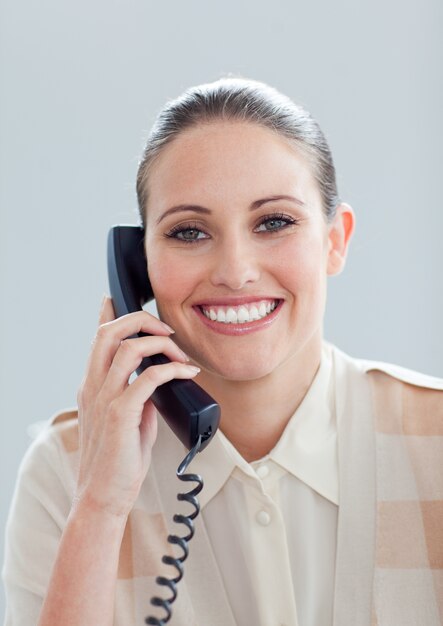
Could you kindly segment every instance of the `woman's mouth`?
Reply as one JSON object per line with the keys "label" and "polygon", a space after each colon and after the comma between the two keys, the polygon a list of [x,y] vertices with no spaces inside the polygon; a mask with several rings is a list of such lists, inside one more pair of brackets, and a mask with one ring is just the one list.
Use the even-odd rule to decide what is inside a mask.
{"label": "woman's mouth", "polygon": [[244,304],[237,306],[208,306],[202,305],[199,307],[203,314],[210,320],[226,324],[243,324],[249,322],[257,321],[266,317],[278,306],[278,300],[262,300],[256,302]]}
{"label": "woman's mouth", "polygon": [[223,334],[242,334],[260,329],[266,326],[274,320],[280,308],[283,301],[278,299],[260,299],[256,301],[244,302],[237,305],[231,304],[227,305],[217,304],[200,304],[194,308],[202,321],[211,328]]}

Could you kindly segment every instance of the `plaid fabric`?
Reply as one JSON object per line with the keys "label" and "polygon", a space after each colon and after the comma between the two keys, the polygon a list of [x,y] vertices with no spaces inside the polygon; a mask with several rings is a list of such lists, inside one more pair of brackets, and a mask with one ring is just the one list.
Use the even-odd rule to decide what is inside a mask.
{"label": "plaid fabric", "polygon": [[[338,526],[333,626],[438,626],[443,624],[443,381],[387,364],[354,359],[334,347],[340,498]],[[79,459],[77,413],[69,410],[57,416],[34,444],[23,462],[10,518],[4,574],[8,604],[5,626],[26,626],[36,624],[64,521],[68,517]],[[171,549],[165,538],[174,527],[171,521],[177,507],[177,484],[165,466],[183,457],[183,447],[160,419],[159,438],[153,452],[153,462],[139,497],[129,517],[121,548],[116,594],[114,626],[137,626],[151,610],[149,598],[158,591],[154,578],[159,574],[170,575],[170,568],[161,564],[161,556]],[[199,517],[171,622],[171,626],[236,626],[204,525]]]}
{"label": "plaid fabric", "polygon": [[[339,534],[337,557],[335,626],[438,626],[443,624],[443,381],[388,364],[354,359],[334,347],[337,376],[340,476],[341,480]],[[166,521],[162,514],[151,514],[149,519],[136,509],[131,515],[122,548],[120,578],[155,576],[151,565],[158,562],[168,545],[158,540],[166,534]],[[151,537],[156,536],[154,547],[145,544],[147,522],[153,530]],[[163,446],[169,446],[169,454],[178,454],[165,432]],[[229,624],[228,609],[224,607],[226,612],[221,622]],[[193,602],[188,595],[188,620]],[[210,547],[202,545],[201,559]],[[195,565],[195,581],[197,585],[199,565]],[[168,481],[164,479],[162,490]],[[207,624],[217,623],[203,620]]]}
{"label": "plaid fabric", "polygon": [[370,375],[374,404],[377,464],[376,479],[377,488],[376,559],[374,583],[374,604],[375,624],[425,625],[429,626],[443,623],[443,390],[422,387],[399,380],[381,371],[370,371]]}

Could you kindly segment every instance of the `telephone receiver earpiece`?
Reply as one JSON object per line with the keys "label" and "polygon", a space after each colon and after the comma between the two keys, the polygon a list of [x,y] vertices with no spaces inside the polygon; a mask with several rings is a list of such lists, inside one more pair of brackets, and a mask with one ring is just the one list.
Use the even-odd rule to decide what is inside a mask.
{"label": "telephone receiver earpiece", "polygon": [[[117,317],[141,310],[145,304],[155,297],[148,277],[147,262],[144,247],[144,230],[141,226],[127,225],[116,225],[111,228],[108,237],[107,261],[110,292]],[[206,446],[215,434],[220,420],[220,406],[201,387],[191,380],[175,379],[157,388],[151,398],[154,405],[176,435],[189,451],[195,445],[200,436],[202,440],[200,451]],[[151,357],[145,357],[136,371],[140,375],[148,366],[168,363],[169,359],[160,353]],[[133,336],[147,336],[145,332]]]}

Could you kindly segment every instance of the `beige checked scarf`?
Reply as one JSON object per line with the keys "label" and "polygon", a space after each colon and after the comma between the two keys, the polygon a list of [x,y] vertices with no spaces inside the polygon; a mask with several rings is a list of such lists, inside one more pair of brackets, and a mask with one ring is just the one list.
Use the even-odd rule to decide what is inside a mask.
{"label": "beige checked scarf", "polygon": [[[332,346],[335,367],[338,434],[340,503],[339,508],[333,626],[438,626],[443,624],[443,381],[388,364],[354,359]],[[166,523],[176,511],[176,485],[162,469],[162,458],[180,458],[181,444],[161,426],[152,466],[144,485],[144,500],[130,515],[122,544],[115,607],[115,625],[138,624],[149,611],[151,591],[156,593],[155,576],[160,573],[158,566],[162,554],[168,550]],[[170,626],[236,626],[223,587],[204,524],[198,517],[191,552]],[[57,416],[64,448],[74,463],[78,450],[77,415],[74,411]]]}
{"label": "beige checked scarf", "polygon": [[339,448],[340,500],[334,626],[437,626],[443,624],[443,381],[394,366],[351,358],[335,348],[337,375],[346,378],[347,390],[340,396]]}

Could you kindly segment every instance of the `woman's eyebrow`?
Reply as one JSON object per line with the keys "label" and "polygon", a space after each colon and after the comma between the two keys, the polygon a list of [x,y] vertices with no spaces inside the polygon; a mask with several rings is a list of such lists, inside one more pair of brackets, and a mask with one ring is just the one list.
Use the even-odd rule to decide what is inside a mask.
{"label": "woman's eyebrow", "polygon": [[[169,215],[180,212],[194,212],[202,214],[209,214],[213,211],[205,207],[193,204],[183,204],[175,206],[168,209],[158,218],[157,223],[158,224]],[[300,206],[304,206],[306,204],[296,197],[288,195],[276,195],[260,199],[259,199],[251,203],[249,210],[253,211],[259,208],[266,203],[281,200],[288,200]]]}
{"label": "woman's eyebrow", "polygon": [[288,200],[302,207],[306,204],[302,201],[294,196],[286,195],[275,195],[269,197],[257,200],[253,202],[250,206],[250,210],[254,210],[260,208],[264,204],[268,202],[276,201],[281,200]]}
{"label": "woman's eyebrow", "polygon": [[162,215],[158,218],[157,223],[158,224],[166,217],[171,214],[184,211],[196,212],[202,214],[210,214],[211,210],[205,207],[198,205],[181,204],[181,205],[174,206],[165,211]]}

